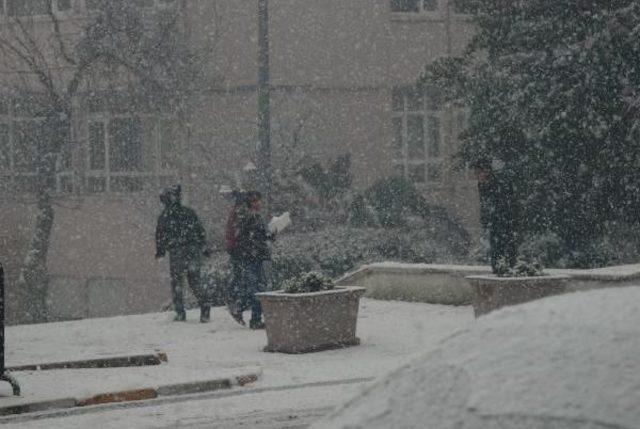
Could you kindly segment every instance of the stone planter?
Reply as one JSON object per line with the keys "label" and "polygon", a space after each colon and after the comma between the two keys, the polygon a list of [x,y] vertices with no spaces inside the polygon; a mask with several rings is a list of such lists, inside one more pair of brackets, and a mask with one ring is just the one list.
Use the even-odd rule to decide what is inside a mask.
{"label": "stone planter", "polygon": [[561,294],[566,291],[566,284],[569,277],[560,275],[531,277],[498,277],[492,275],[488,276],[469,276],[465,278],[471,283],[473,293],[472,304],[476,317],[485,314],[502,307],[526,302],[552,295]]}
{"label": "stone planter", "polygon": [[355,335],[359,301],[366,289],[361,287],[337,287],[333,290],[309,293],[289,294],[278,291],[255,294],[260,300],[263,309],[268,343],[264,350],[272,352],[295,353],[303,353],[343,347],[359,344],[359,340]]}

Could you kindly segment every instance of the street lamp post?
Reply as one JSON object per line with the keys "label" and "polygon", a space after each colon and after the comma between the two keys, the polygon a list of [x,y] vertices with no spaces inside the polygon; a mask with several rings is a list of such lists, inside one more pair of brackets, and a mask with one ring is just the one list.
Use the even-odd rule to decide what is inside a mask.
{"label": "street lamp post", "polygon": [[268,0],[258,0],[258,64],[258,139],[257,162],[259,185],[263,194],[263,199],[269,211],[271,204],[271,147],[270,136],[271,132],[270,117],[270,82],[269,59],[269,27]]}

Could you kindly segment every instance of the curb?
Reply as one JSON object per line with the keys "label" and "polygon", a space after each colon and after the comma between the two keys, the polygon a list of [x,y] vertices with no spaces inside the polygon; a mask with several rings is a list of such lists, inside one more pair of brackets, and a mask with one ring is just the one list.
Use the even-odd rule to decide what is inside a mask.
{"label": "curb", "polygon": [[75,398],[61,398],[63,399],[58,399],[28,403],[3,407],[0,407],[0,416],[29,413],[41,411],[47,411],[61,409],[71,408],[75,406],[76,402]]}
{"label": "curb", "polygon": [[76,361],[68,361],[39,364],[33,364],[7,367],[6,371],[34,371],[60,369],[114,368],[121,367],[148,366],[159,365],[163,362],[168,362],[167,354],[163,352],[159,352],[155,354],[146,354],[127,356],[119,356],[104,358],[80,360]]}
{"label": "curb", "polygon": [[210,392],[218,390],[230,389],[234,386],[242,386],[259,380],[260,373],[249,373],[232,377],[192,382],[163,385],[156,388],[145,388],[103,393],[86,398],[65,398],[34,402],[23,404],[0,407],[0,416],[4,416],[45,411],[59,410],[105,404],[122,402],[141,401],[155,399],[161,397],[177,396],[198,393]]}

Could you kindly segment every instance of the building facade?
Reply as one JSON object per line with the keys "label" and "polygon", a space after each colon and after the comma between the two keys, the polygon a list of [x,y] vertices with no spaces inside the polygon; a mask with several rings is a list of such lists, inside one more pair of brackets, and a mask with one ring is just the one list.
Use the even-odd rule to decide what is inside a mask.
{"label": "building facade", "polygon": [[[150,12],[170,8],[181,15],[193,47],[205,47],[209,55],[206,66],[211,81],[189,101],[189,116],[181,119],[151,101],[119,96],[118,90],[84,92],[75,101],[70,127],[72,148],[59,156],[56,180],[56,214],[48,262],[50,276],[49,303],[52,318],[65,319],[153,311],[169,301],[167,263],[154,260],[153,238],[156,218],[161,208],[157,197],[159,189],[167,183],[182,182],[187,202],[204,218],[214,241],[220,236],[227,205],[216,192],[221,185],[233,185],[244,165],[254,160],[257,138],[258,21],[256,0],[137,0],[139,7]],[[465,119],[464,113],[445,106],[434,91],[416,89],[416,81],[428,63],[439,57],[461,53],[472,33],[468,14],[453,0],[269,0],[269,26],[271,83],[272,158],[276,170],[304,155],[323,160],[346,154],[351,156],[355,185],[362,189],[381,177],[400,174],[412,180],[428,199],[448,208],[473,228],[477,216],[475,184],[466,173],[454,170],[452,160]],[[20,321],[21,302],[14,289],[19,265],[28,244],[35,209],[28,196],[33,178],[30,149],[38,137],[38,100],[7,95],[0,99],[0,256],[8,267],[7,311],[10,321]],[[0,19],[5,27],[14,16],[29,16],[46,36],[46,6],[49,0],[0,0]],[[53,0],[53,11],[71,38],[98,0]],[[10,67],[3,67],[2,73],[11,76]]]}

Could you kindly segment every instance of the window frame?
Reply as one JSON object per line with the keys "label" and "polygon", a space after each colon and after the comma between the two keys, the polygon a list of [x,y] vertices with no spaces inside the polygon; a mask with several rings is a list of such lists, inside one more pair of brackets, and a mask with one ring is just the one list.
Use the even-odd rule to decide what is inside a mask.
{"label": "window frame", "polygon": [[[40,115],[27,115],[16,112],[15,103],[16,97],[6,97],[3,101],[5,104],[6,112],[0,112],[0,124],[7,126],[8,170],[0,169],[0,181],[3,183],[1,187],[6,185],[10,189],[16,189],[22,179],[27,180],[32,179],[37,177],[37,171],[19,171],[16,167],[16,124],[22,122],[33,122],[40,124],[44,121],[44,117]],[[69,165],[62,167],[64,154],[59,152],[56,156],[56,169],[52,191],[56,194],[66,194],[73,193],[75,189],[75,174],[71,154],[69,151]],[[72,126],[69,124],[69,134],[71,139],[72,133]],[[28,186],[25,190],[19,192],[30,193]],[[67,150],[71,150],[70,146]]]}
{"label": "window frame", "polygon": [[[154,5],[146,6],[139,6],[141,10],[145,11],[149,11],[166,10],[176,7],[177,3],[177,0],[165,0],[167,1],[159,0],[150,0]],[[89,0],[83,0],[83,6],[86,11],[90,13],[96,13],[94,8],[89,6]]]}
{"label": "window frame", "polygon": [[467,19],[472,17],[473,16],[473,12],[460,12],[456,10],[456,0],[448,0],[448,3],[451,15],[456,17],[459,18]]}
{"label": "window frame", "polygon": [[[88,113],[86,118],[87,134],[87,147],[85,161],[85,190],[87,194],[122,194],[127,195],[146,192],[152,189],[157,189],[174,179],[178,174],[178,168],[176,164],[171,168],[164,168],[163,162],[163,150],[162,146],[163,130],[162,124],[168,121],[173,124],[171,128],[174,132],[177,131],[177,122],[174,116],[166,112],[153,113],[136,111],[128,112],[102,112]],[[110,129],[113,120],[136,117],[141,123],[140,149],[141,153],[141,170],[137,171],[133,170],[116,171],[112,168],[111,151],[112,137]],[[100,169],[92,169],[92,143],[90,133],[91,126],[97,123],[102,124],[102,139],[104,158],[104,167]],[[139,179],[141,183],[140,189],[125,190],[115,187],[113,182],[125,179]],[[148,169],[145,165],[146,145],[151,145],[152,168]],[[147,135],[145,128],[146,121],[153,121],[152,142],[146,141]],[[94,180],[97,184],[100,178],[104,181],[104,185],[101,189],[90,186],[90,181]]]}
{"label": "window frame", "polygon": [[[402,176],[418,186],[426,186],[441,185],[444,181],[444,163],[445,112],[441,105],[437,105],[432,109],[432,100],[437,100],[437,96],[428,94],[431,91],[419,91],[416,87],[406,86],[400,86],[392,89],[391,116],[392,125],[393,163],[394,171],[400,171]],[[422,157],[415,159],[409,155],[409,121],[410,117],[420,117],[422,122]],[[433,155],[433,146],[430,141],[431,128],[428,124],[432,119],[436,119],[438,136],[437,141],[437,155]],[[411,168],[423,166],[424,171],[423,180],[412,180]],[[420,104],[418,109],[409,108],[409,97],[411,93],[420,95]],[[401,126],[401,147],[398,153],[395,123],[399,118]],[[394,104],[397,94],[401,94],[401,109],[397,109]],[[438,171],[438,179],[433,179],[431,175],[431,171]]]}
{"label": "window frame", "polygon": [[[9,15],[9,2],[12,0],[0,0],[0,18],[7,20],[16,19],[16,18],[23,19],[34,19],[38,20],[49,17],[48,13],[41,14],[41,13],[36,14],[18,15]],[[50,0],[52,5],[52,11],[55,16],[61,17],[65,17],[69,16],[73,13],[75,4],[77,0],[69,0],[70,4],[68,10],[59,10],[58,0]],[[27,0],[20,0],[25,1]]]}
{"label": "window frame", "polygon": [[405,17],[426,18],[438,18],[442,17],[446,0],[436,0],[436,8],[433,10],[429,10],[424,8],[424,4],[425,0],[416,0],[418,3],[418,11],[403,11],[393,10],[392,1],[394,0],[389,0],[389,10],[393,17],[400,17],[407,18]]}

